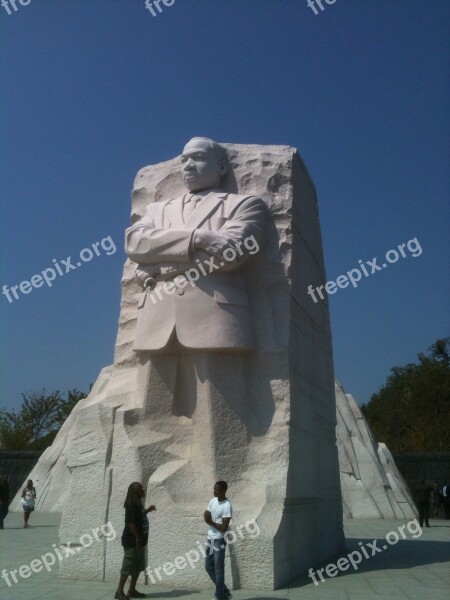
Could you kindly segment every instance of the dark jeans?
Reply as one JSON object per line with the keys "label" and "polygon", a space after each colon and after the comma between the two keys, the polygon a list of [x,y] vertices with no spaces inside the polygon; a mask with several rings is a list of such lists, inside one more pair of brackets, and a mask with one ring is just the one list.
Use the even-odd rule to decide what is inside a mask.
{"label": "dark jeans", "polygon": [[443,497],[443,505],[446,519],[450,519],[450,499],[447,495],[447,497]]}
{"label": "dark jeans", "polygon": [[420,527],[423,527],[423,524],[425,520],[425,523],[426,527],[429,527],[429,515],[430,505],[428,501],[421,501],[418,503],[419,515],[419,521]]}
{"label": "dark jeans", "polygon": [[0,529],[3,529],[4,525],[4,520],[8,513],[8,505],[6,504],[0,504]]}
{"label": "dark jeans", "polygon": [[227,598],[231,594],[224,582],[224,569],[226,545],[226,541],[222,538],[219,539],[207,540],[210,544],[214,543],[214,549],[207,544],[206,548],[205,569],[216,587],[215,596],[220,600]]}

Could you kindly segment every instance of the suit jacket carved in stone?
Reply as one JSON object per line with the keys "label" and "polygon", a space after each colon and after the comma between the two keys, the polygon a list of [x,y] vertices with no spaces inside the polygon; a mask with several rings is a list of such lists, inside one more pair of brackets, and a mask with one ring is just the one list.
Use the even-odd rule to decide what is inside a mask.
{"label": "suit jacket carved in stone", "polygon": [[[134,347],[134,351],[160,351],[166,349],[175,334],[182,346],[193,349],[237,351],[254,349],[254,338],[247,291],[240,267],[249,257],[248,248],[241,244],[243,255],[238,252],[235,260],[222,260],[215,258],[213,269],[210,255],[193,247],[192,240],[195,230],[199,228],[230,233],[235,239],[252,240],[253,247],[260,248],[263,240],[266,208],[263,200],[254,196],[246,196],[213,191],[200,201],[185,223],[183,219],[183,207],[184,197],[149,204],[141,221],[126,230],[126,252],[130,259],[138,264],[138,270],[143,270],[155,279],[156,287],[152,289],[147,288],[139,302],[137,326]],[[185,281],[183,274],[194,268],[200,273],[200,262],[208,275],[201,275],[193,285]],[[167,281],[175,281],[175,285],[171,293],[167,293]]]}

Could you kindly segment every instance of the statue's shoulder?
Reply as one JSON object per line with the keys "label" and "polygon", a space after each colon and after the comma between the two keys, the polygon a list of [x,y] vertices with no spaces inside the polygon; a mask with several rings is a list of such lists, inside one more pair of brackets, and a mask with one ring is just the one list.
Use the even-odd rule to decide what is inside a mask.
{"label": "statue's shoulder", "polygon": [[146,207],[146,213],[149,214],[149,213],[153,215],[162,213],[166,207],[173,204],[177,204],[182,203],[183,195],[181,196],[175,197],[163,200],[154,201],[149,203]]}
{"label": "statue's shoulder", "polygon": [[265,208],[265,204],[262,198],[255,194],[235,194],[231,193],[227,195],[226,202],[234,208],[252,206],[256,207]]}
{"label": "statue's shoulder", "polygon": [[227,193],[227,202],[229,202],[235,204],[239,204],[246,201],[252,201],[259,202],[263,203],[263,201],[260,197],[255,194],[239,194]]}

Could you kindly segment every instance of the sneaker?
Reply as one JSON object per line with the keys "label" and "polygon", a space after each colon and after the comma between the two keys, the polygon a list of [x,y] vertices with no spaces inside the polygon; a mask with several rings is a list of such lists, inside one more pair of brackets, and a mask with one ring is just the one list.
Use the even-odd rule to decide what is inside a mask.
{"label": "sneaker", "polygon": [[128,600],[128,596],[122,591],[117,590],[115,593],[114,598],[117,600]]}
{"label": "sneaker", "polygon": [[147,598],[147,595],[136,590],[133,592],[129,592],[128,595],[129,598]]}

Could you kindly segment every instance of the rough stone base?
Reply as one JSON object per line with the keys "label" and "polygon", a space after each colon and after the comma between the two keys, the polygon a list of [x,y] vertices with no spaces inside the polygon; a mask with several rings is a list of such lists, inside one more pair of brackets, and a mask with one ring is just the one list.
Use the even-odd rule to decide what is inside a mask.
{"label": "rough stone base", "polygon": [[417,517],[417,511],[409,490],[385,444],[377,443],[359,407],[352,396],[346,393],[340,384],[336,381],[337,431],[344,512],[345,518],[385,518],[412,519]]}
{"label": "rough stone base", "polygon": [[[343,548],[342,510],[336,440],[336,414],[330,325],[327,300],[315,304],[307,294],[308,284],[319,285],[326,281],[315,189],[296,149],[283,146],[245,146],[226,144],[232,168],[224,185],[227,192],[260,195],[268,207],[264,249],[242,268],[247,282],[258,350],[242,359],[246,392],[244,412],[239,416],[247,435],[237,429],[238,419],[220,409],[224,400],[233,403],[232,385],[238,374],[234,369],[208,390],[207,378],[197,372],[193,382],[201,401],[191,416],[179,416],[170,406],[173,383],[155,359],[138,358],[132,349],[140,290],[134,282],[134,264],[125,263],[121,309],[114,366],[103,370],[89,397],[81,401],[41,462],[47,471],[45,486],[56,501],[65,497],[59,536],[62,543],[80,544],[80,536],[110,521],[120,534],[124,517],[123,503],[128,485],[137,479],[147,488],[147,503],[157,504],[158,511],[150,515],[149,567],[160,567],[191,550],[204,540],[207,528],[201,517],[212,494],[213,481],[227,477],[234,510],[233,529],[254,521],[261,532],[256,538],[246,534],[229,547],[229,586],[273,590],[312,566],[328,559]],[[147,203],[178,196],[184,191],[177,159],[142,169],[137,175],[133,192],[132,223],[139,220]],[[117,578],[122,555],[119,538],[112,542],[97,542],[62,564],[63,577]],[[199,567],[180,569],[166,579],[170,587],[210,587],[199,560]],[[198,423],[204,423],[204,438],[198,435]]]}

